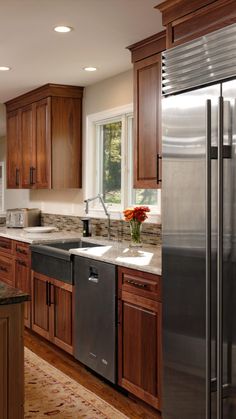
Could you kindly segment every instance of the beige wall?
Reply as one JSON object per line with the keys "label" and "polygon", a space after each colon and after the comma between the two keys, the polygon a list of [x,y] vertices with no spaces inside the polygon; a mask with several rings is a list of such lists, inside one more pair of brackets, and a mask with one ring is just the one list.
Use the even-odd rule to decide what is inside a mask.
{"label": "beige wall", "polygon": [[[132,103],[133,99],[133,81],[132,70],[131,70],[85,88],[83,104],[83,150],[85,150],[86,126],[86,119],[87,115],[128,104]],[[6,208],[10,208],[18,206],[33,207],[39,207],[45,212],[72,215],[82,215],[84,211],[84,207],[83,200],[84,200],[83,189],[81,190],[66,190],[62,191],[46,190],[42,191],[40,190],[34,191],[22,190],[6,191]],[[83,164],[83,174],[85,168]]]}

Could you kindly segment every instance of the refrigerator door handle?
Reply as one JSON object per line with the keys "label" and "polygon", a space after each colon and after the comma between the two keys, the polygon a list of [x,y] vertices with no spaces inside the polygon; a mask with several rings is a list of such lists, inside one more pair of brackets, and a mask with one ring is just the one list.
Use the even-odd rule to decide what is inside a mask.
{"label": "refrigerator door handle", "polygon": [[206,419],[211,419],[211,351],[211,273],[212,269],[211,264],[211,211],[211,161],[212,157],[211,136],[211,100],[207,100],[206,103]]}
{"label": "refrigerator door handle", "polygon": [[223,96],[219,97],[218,118],[218,182],[217,215],[217,337],[216,341],[217,355],[216,366],[217,364],[217,419],[223,419],[223,406],[222,402],[223,394],[223,294],[223,224],[223,158],[224,124],[224,107]]}

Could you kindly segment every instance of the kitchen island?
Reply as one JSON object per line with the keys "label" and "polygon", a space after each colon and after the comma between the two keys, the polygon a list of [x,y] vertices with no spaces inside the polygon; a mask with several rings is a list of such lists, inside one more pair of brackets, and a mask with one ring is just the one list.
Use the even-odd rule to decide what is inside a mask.
{"label": "kitchen island", "polygon": [[17,419],[24,419],[24,355],[23,332],[24,310],[24,302],[29,299],[29,295],[0,281],[0,418]]}

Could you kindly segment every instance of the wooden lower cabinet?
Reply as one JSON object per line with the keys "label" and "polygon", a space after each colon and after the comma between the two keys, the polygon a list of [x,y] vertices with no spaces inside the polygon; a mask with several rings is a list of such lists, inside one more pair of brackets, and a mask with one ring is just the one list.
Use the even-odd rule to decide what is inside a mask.
{"label": "wooden lower cabinet", "polygon": [[[152,285],[150,278],[151,274],[146,274],[149,279],[145,278],[145,273],[141,276],[139,271],[135,280],[135,270],[123,268],[119,268],[119,294],[120,298],[118,304],[119,319],[118,334],[118,384],[147,403],[160,410],[161,408],[161,328],[162,304],[158,300],[157,294],[153,293],[153,298],[147,298],[142,296],[142,292],[146,295],[151,292],[147,288]],[[133,285],[134,289],[130,292],[124,291],[128,281],[128,286]]]}
{"label": "wooden lower cabinet", "polygon": [[[15,262],[15,287],[31,295],[30,273],[30,268],[27,263],[27,261],[16,259]],[[29,329],[31,325],[31,301],[28,301],[24,303],[24,323]]]}
{"label": "wooden lower cabinet", "polygon": [[32,271],[31,287],[32,293],[32,330],[54,343],[59,347],[71,354],[73,354],[73,336],[72,332],[73,328],[73,286],[71,285]]}
{"label": "wooden lower cabinet", "polygon": [[0,254],[0,280],[4,282],[9,285],[14,287],[14,265],[12,261],[12,256],[8,257],[4,254]]}
{"label": "wooden lower cabinet", "polygon": [[23,334],[23,303],[16,304],[0,305],[0,419],[24,419],[24,357]]}

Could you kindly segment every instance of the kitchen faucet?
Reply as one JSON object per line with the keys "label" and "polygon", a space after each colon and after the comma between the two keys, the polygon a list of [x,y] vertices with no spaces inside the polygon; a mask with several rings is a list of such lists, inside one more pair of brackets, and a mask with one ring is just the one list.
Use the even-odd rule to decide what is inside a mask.
{"label": "kitchen faucet", "polygon": [[108,223],[108,240],[111,240],[110,227],[110,215],[107,210],[107,206],[106,208],[105,203],[101,194],[97,194],[95,197],[89,198],[83,201],[86,203],[85,212],[87,214],[88,214],[89,208],[89,202],[93,201],[97,199],[99,199],[103,207],[105,213],[107,217]]}

